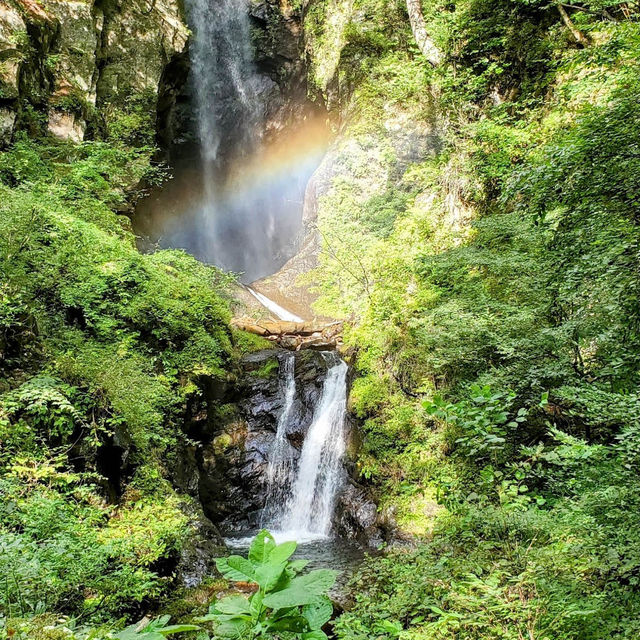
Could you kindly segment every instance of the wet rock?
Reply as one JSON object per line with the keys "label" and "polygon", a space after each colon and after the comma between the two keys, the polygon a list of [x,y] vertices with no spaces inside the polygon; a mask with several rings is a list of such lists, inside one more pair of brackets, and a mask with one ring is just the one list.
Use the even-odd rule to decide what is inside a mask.
{"label": "wet rock", "polygon": [[215,562],[215,558],[225,554],[225,544],[218,530],[195,503],[183,503],[182,509],[189,517],[189,523],[191,527],[191,534],[182,547],[177,563],[175,573],[184,586],[190,588],[198,586],[207,575],[211,575]]}
{"label": "wet rock", "polygon": [[309,351],[292,354],[282,350],[266,350],[246,356],[241,365],[243,372],[232,392],[236,412],[218,425],[214,436],[202,446],[198,453],[199,481],[199,494],[205,514],[225,532],[253,528],[259,526],[259,517],[266,500],[268,455],[276,434],[278,419],[283,409],[283,382],[278,372],[286,358],[295,357],[294,374],[297,392],[287,435],[295,459],[299,454],[306,433],[313,420],[315,407],[320,397],[328,366],[321,353]]}
{"label": "wet rock", "polygon": [[266,119],[265,136],[274,136],[286,128],[295,126],[306,119],[316,109],[316,105],[308,99],[307,69],[304,36],[302,26],[302,10],[293,8],[293,3],[283,3],[276,0],[254,0],[250,5],[249,14],[252,21],[252,37],[256,55],[255,60],[258,70],[269,83],[264,83],[260,91],[265,105]]}
{"label": "wet rock", "polygon": [[364,546],[377,548],[392,537],[393,524],[386,515],[380,516],[377,505],[365,489],[351,481],[346,484],[338,497],[334,527],[337,534],[341,537],[357,541]]}

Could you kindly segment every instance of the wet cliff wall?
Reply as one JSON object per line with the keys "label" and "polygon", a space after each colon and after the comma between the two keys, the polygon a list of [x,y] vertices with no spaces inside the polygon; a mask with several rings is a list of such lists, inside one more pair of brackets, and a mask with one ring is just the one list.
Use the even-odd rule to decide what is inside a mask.
{"label": "wet cliff wall", "polygon": [[[57,138],[77,142],[119,132],[126,124],[157,135],[157,139],[164,148],[189,131],[192,116],[188,83],[190,33],[182,0],[52,0],[44,4],[31,0],[4,0],[0,5],[0,145],[10,144],[18,131],[24,130],[31,134],[47,133]],[[286,3],[263,0],[249,4],[257,67],[263,78],[267,126],[265,133],[271,135],[304,118],[314,106],[307,98],[308,86],[301,8],[293,9]],[[139,118],[140,122],[122,122],[127,118]]]}

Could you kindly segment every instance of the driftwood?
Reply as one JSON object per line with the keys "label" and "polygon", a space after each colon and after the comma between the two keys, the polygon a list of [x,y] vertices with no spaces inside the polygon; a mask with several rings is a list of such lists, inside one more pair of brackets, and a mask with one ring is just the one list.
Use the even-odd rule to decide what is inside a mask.
{"label": "driftwood", "polygon": [[232,325],[237,328],[263,337],[277,343],[282,347],[293,350],[308,349],[329,350],[338,348],[342,343],[342,322],[325,323],[274,321],[258,321],[240,318],[232,320]]}

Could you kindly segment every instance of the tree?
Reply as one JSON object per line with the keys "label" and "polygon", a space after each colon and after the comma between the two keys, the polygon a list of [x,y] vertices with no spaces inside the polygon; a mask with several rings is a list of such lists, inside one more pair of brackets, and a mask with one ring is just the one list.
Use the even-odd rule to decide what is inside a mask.
{"label": "tree", "polygon": [[428,33],[422,10],[421,0],[406,0],[407,10],[413,34],[416,42],[421,52],[432,66],[438,66],[442,61],[442,53],[437,47]]}

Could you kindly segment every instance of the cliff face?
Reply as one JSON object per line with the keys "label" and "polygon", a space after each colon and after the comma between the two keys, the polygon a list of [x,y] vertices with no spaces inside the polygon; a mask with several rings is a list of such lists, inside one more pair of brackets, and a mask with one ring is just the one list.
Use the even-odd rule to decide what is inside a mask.
{"label": "cliff face", "polygon": [[165,69],[185,54],[189,34],[178,0],[52,0],[43,5],[33,0],[7,0],[0,4],[0,144],[8,144],[17,129],[44,128],[55,137],[78,142],[92,129],[108,126],[113,114],[121,110],[126,111],[137,101],[144,100],[155,112]]}

